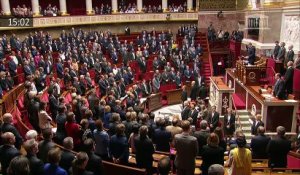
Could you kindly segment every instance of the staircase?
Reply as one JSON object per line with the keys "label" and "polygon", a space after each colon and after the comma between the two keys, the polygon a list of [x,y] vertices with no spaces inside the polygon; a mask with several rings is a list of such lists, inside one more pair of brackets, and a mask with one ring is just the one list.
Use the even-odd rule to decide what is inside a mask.
{"label": "staircase", "polygon": [[[247,142],[248,143],[250,143],[252,137],[251,132],[251,124],[249,120],[250,119],[250,115],[248,111],[246,110],[237,110],[236,113],[238,114],[240,121],[241,126],[244,134],[245,134]],[[236,121],[237,123],[238,125],[238,121]]]}
{"label": "staircase", "polygon": [[212,76],[212,72],[210,63],[209,42],[208,44],[207,34],[201,32],[199,40],[200,44],[204,51],[202,58],[203,62],[203,65],[200,73],[205,77],[205,81],[206,85],[209,85],[210,83],[210,77]]}

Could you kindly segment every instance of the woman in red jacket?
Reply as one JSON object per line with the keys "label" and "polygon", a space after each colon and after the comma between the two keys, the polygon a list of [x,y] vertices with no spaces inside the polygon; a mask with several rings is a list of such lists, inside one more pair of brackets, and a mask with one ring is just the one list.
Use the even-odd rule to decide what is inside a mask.
{"label": "woman in red jacket", "polygon": [[75,122],[75,116],[73,112],[69,112],[67,115],[65,127],[67,134],[67,136],[72,137],[74,142],[74,151],[79,150],[81,143],[81,126]]}

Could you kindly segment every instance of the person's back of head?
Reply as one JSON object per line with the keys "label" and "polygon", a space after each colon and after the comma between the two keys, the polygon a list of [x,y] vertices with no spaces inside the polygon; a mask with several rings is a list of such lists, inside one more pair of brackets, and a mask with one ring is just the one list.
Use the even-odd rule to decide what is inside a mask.
{"label": "person's back of head", "polygon": [[2,141],[3,144],[6,145],[14,145],[16,140],[15,141],[15,137],[13,133],[11,132],[6,132],[1,135]]}
{"label": "person's back of head", "polygon": [[182,122],[181,127],[184,133],[185,132],[189,132],[190,130],[190,122],[186,120],[185,120],[183,121]]}
{"label": "person's back of head", "polygon": [[208,124],[206,120],[202,120],[200,123],[200,129],[202,130],[206,130],[208,126]]}
{"label": "person's back of head", "polygon": [[18,156],[14,158],[13,158],[10,163],[7,171],[8,173],[8,175],[28,175],[30,174],[30,170],[29,161],[26,157],[22,156]]}
{"label": "person's back of head", "polygon": [[44,140],[51,140],[53,136],[52,129],[51,128],[47,128],[43,130],[42,129],[42,133]]}
{"label": "person's back of head", "polygon": [[247,142],[246,141],[245,135],[241,132],[242,133],[237,134],[236,137],[236,143],[239,148],[241,148],[245,147]]}
{"label": "person's back of head", "polygon": [[52,148],[48,153],[48,162],[51,164],[58,164],[61,158],[61,150],[58,148]]}
{"label": "person's back of head", "polygon": [[169,157],[165,157],[161,159],[160,159],[158,163],[158,169],[159,175],[168,175],[171,169],[171,164],[170,159]]}
{"label": "person's back of head", "polygon": [[260,135],[264,135],[265,131],[265,128],[263,126],[259,126],[257,130],[257,133]]}
{"label": "person's back of head", "polygon": [[71,150],[72,150],[74,146],[73,139],[72,137],[66,137],[65,139],[64,137],[63,144],[64,148]]}
{"label": "person's back of head", "polygon": [[221,165],[218,164],[215,164],[211,165],[208,169],[208,175],[224,175],[225,174],[224,167]]}
{"label": "person's back of head", "polygon": [[89,153],[93,151],[94,151],[95,146],[94,141],[93,139],[89,138],[85,140],[84,143],[85,152]]}
{"label": "person's back of head", "polygon": [[285,132],[286,132],[284,127],[283,126],[279,126],[276,128],[277,134],[279,137],[284,137],[285,136]]}

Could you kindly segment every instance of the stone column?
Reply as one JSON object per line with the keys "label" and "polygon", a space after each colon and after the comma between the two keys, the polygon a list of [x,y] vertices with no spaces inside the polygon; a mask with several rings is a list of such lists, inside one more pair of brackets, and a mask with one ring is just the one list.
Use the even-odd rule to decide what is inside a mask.
{"label": "stone column", "polygon": [[117,13],[118,11],[118,0],[111,0],[112,6],[112,13]]}
{"label": "stone column", "polygon": [[69,15],[67,13],[67,9],[66,0],[59,0],[60,12],[62,16],[67,15]]}
{"label": "stone column", "polygon": [[143,4],[143,0],[137,0],[137,8],[138,12],[142,12]]}
{"label": "stone column", "polygon": [[31,0],[32,8],[33,16],[41,16],[40,11],[40,9],[39,0]]}
{"label": "stone column", "polygon": [[3,11],[4,15],[11,15],[10,4],[9,0],[1,0],[1,5],[2,9],[1,10]]}
{"label": "stone column", "polygon": [[168,0],[162,0],[162,8],[163,12],[166,12],[168,9]]}
{"label": "stone column", "polygon": [[192,12],[193,10],[193,0],[187,0],[187,12]]}
{"label": "stone column", "polygon": [[94,14],[92,4],[92,0],[86,0],[86,14],[89,15],[93,15]]}
{"label": "stone column", "polygon": [[199,11],[200,1],[198,0],[196,0],[196,6],[195,10],[198,11]]}

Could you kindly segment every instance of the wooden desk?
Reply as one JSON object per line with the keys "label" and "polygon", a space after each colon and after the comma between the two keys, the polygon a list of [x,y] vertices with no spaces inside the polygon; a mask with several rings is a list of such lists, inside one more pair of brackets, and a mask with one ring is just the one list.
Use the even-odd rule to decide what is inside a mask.
{"label": "wooden desk", "polygon": [[226,114],[226,110],[229,106],[230,108],[232,107],[232,103],[230,99],[232,92],[233,94],[234,89],[226,85],[223,79],[223,77],[210,77],[210,95],[209,102],[211,106],[215,105],[217,108],[217,112],[218,112],[222,115]]}
{"label": "wooden desk", "polygon": [[149,112],[153,111],[154,110],[158,109],[162,107],[161,98],[162,97],[161,93],[156,93],[158,94],[153,94],[148,97],[147,98],[147,103]]}
{"label": "wooden desk", "polygon": [[267,69],[266,68],[265,66],[245,65],[244,66],[244,62],[241,60],[240,60],[236,62],[236,73],[237,77],[243,84],[248,85],[259,85],[261,76],[261,72],[263,72]]}
{"label": "wooden desk", "polygon": [[276,132],[276,127],[280,125],[285,127],[287,132],[296,132],[296,114],[299,105],[299,101],[293,100],[280,100],[276,98],[273,98],[269,100],[265,100],[267,99],[259,93],[260,86],[254,86],[246,85],[239,80],[235,72],[231,69],[226,69],[226,77],[225,81],[228,85],[229,81],[233,82],[234,93],[241,95],[241,100],[245,102],[246,106],[246,110],[248,110],[253,116],[260,113],[263,117],[263,122],[265,123],[266,131],[269,132]]}
{"label": "wooden desk", "polygon": [[180,89],[173,89],[175,90],[170,90],[166,91],[167,100],[169,105],[176,104],[180,104],[181,102],[181,94],[182,90]]}

